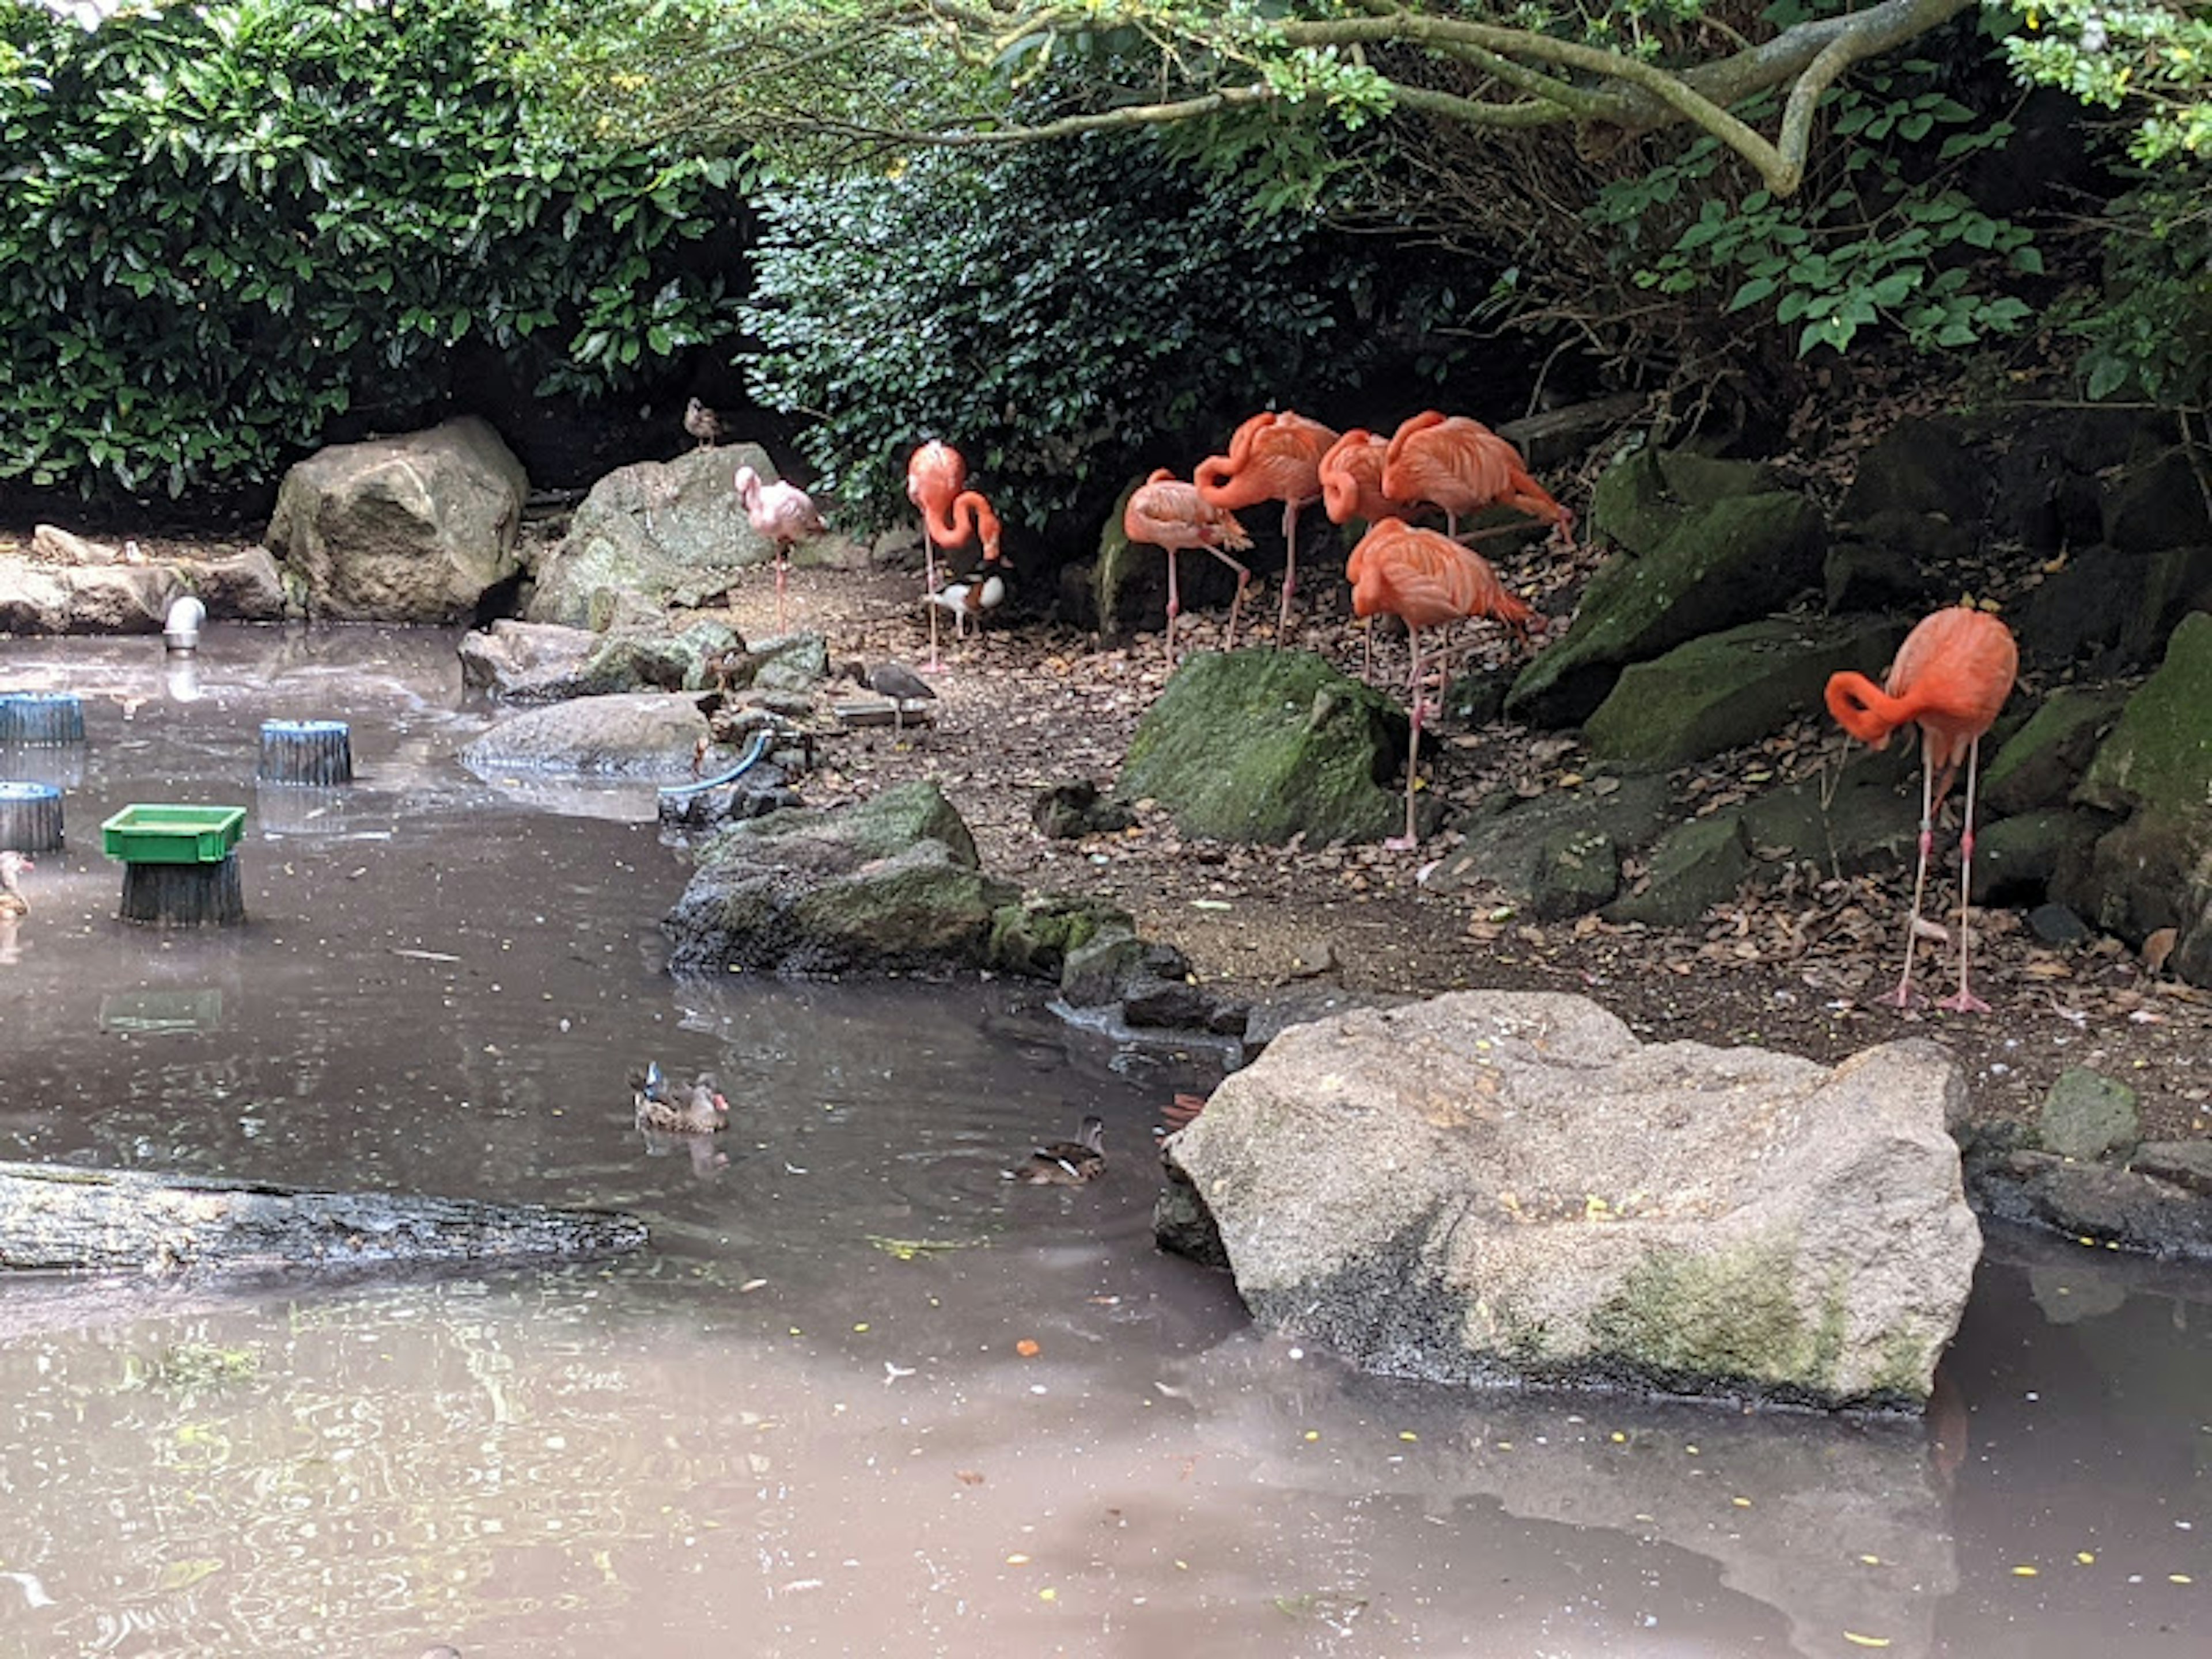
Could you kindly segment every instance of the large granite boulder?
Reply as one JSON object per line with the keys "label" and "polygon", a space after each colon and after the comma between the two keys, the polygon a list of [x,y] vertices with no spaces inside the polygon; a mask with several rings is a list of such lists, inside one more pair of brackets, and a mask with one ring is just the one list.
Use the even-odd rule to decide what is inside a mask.
{"label": "large granite boulder", "polygon": [[[740,443],[686,452],[670,462],[648,461],[625,465],[601,478],[578,507],[561,543],[539,560],[525,615],[529,621],[593,627],[604,622],[609,595],[627,592],[656,607],[696,607],[721,596],[748,570],[774,562],[774,544],[753,529],[732,485],[736,470],[748,465],[767,483],[780,476],[765,451],[756,444]],[[842,538],[815,538],[834,542],[841,558],[866,557]]]}
{"label": "large granite boulder", "polygon": [[690,779],[692,757],[701,740],[710,738],[709,723],[696,696],[675,693],[641,692],[579,698],[518,714],[491,727],[462,750],[462,761],[481,776],[494,777],[511,773],[571,775],[582,777],[672,781]]}
{"label": "large granite boulder", "polygon": [[715,684],[725,690],[736,682],[719,684],[708,666],[709,659],[751,665],[737,630],[710,617],[699,617],[678,629],[663,612],[624,615],[603,631],[502,618],[464,637],[459,647],[464,684],[512,702],[538,702],[645,690],[697,691]]}
{"label": "large granite boulder", "polygon": [[283,479],[265,538],[268,548],[302,581],[310,613],[332,620],[443,623],[468,618],[489,591],[520,574],[517,540],[528,483],[523,467],[488,422],[469,416],[422,432],[326,447],[291,468]]}
{"label": "large granite boulder", "polygon": [[162,564],[64,564],[18,556],[0,558],[0,634],[158,634],[170,602],[187,591],[173,568]]}
{"label": "large granite boulder", "polygon": [[1981,1243],[1946,1121],[1965,1115],[1966,1082],[1947,1051],[1921,1040],[1882,1045],[1832,1068],[1763,1049],[1640,1044],[1622,1022],[1585,999],[1553,994],[1466,993],[1292,1027],[1215,1091],[1201,1115],[1166,1145],[1213,1215],[1243,1298],[1261,1323],[1328,1345],[1365,1370],[1446,1382],[1588,1384],[1840,1407],[1919,1409],[1963,1310]]}
{"label": "large granite boulder", "polygon": [[[1820,580],[1826,532],[1817,507],[1793,492],[1769,489],[1725,495],[1698,504],[1667,496],[1638,501],[1630,522],[1649,545],[1618,552],[1591,578],[1567,635],[1543,651],[1516,679],[1505,701],[1508,715],[1542,726],[1573,725],[1584,720],[1607,698],[1626,665],[1650,659],[1694,638],[1765,617]],[[1730,475],[1745,486],[1759,482],[1756,472]]]}
{"label": "large granite boulder", "polygon": [[1186,836],[1278,845],[1303,832],[1310,842],[1380,840],[1402,822],[1403,803],[1377,781],[1391,775],[1404,749],[1405,716],[1384,696],[1342,674],[1319,655],[1304,651],[1193,653],[1138,724],[1117,787],[1122,799],[1157,799]]}
{"label": "large granite boulder", "polygon": [[732,825],[699,846],[696,872],[661,927],[671,940],[670,971],[680,974],[748,969],[797,976],[987,966],[995,915],[1021,900],[1018,889],[984,875],[970,832],[934,784],[916,781],[837,811],[796,808]]}

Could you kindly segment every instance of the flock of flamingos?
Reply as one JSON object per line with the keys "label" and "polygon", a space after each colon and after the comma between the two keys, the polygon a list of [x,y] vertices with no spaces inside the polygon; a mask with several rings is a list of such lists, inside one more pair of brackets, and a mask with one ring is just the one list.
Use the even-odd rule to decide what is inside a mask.
{"label": "flock of flamingos", "polygon": [[[1531,476],[1515,447],[1478,420],[1428,410],[1407,418],[1389,438],[1358,428],[1340,433],[1290,410],[1258,413],[1236,429],[1226,453],[1201,461],[1188,482],[1159,468],[1128,497],[1122,524],[1129,541],[1160,547],[1167,556],[1166,652],[1174,663],[1178,551],[1201,548],[1237,574],[1226,640],[1231,650],[1251,571],[1233,556],[1252,544],[1235,510],[1279,501],[1286,556],[1277,643],[1291,631],[1300,514],[1318,502],[1334,525],[1361,520],[1369,526],[1346,560],[1355,617],[1396,616],[1407,628],[1412,659],[1407,685],[1411,730],[1405,834],[1384,844],[1402,850],[1418,843],[1414,782],[1425,708],[1425,667],[1442,672],[1442,658],[1425,665],[1422,635],[1475,617],[1496,620],[1525,640],[1539,617],[1504,586],[1489,562],[1461,537],[1460,520],[1501,505],[1553,526],[1554,538],[1571,546],[1573,516]],[[1937,809],[1965,766],[1958,991],[1937,1005],[1957,1012],[1988,1011],[1970,989],[1967,909],[1978,745],[2014,685],[2019,656],[2011,631],[1993,615],[1963,605],[1936,611],[1912,629],[1881,684],[1856,672],[1834,674],[1825,690],[1827,709],[1850,735],[1880,749],[1898,729],[1917,727],[1923,764],[1917,864],[1903,972],[1887,1002],[1910,1006],[1917,943],[1946,930],[1921,918]],[[939,611],[950,612],[961,629],[1004,599],[1000,520],[985,495],[968,487],[966,462],[952,447],[933,439],[914,451],[906,486],[923,524],[932,669],[938,667]],[[809,497],[792,484],[763,483],[748,466],[735,479],[754,530],[775,544],[779,629],[788,547],[825,526]],[[966,546],[979,542],[982,562],[971,579],[939,586],[936,555]],[[1410,521],[1430,511],[1445,516],[1442,532]],[[706,443],[714,439],[688,412],[685,426]]]}

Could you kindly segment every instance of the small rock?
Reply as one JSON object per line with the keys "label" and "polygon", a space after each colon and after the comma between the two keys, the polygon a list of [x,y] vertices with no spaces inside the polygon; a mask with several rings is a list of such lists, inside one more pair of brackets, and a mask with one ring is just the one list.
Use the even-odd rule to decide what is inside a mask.
{"label": "small rock", "polygon": [[2077,943],[2092,937],[2092,930],[2069,907],[2053,902],[2038,906],[2027,914],[2028,927],[2039,940],[2050,944]]}
{"label": "small rock", "polygon": [[2041,1107],[2039,1130],[2042,1146],[2051,1152],[2082,1162],[2098,1161],[2113,1152],[2132,1150],[2139,1138],[2141,1128],[2135,1091],[2089,1069],[2076,1067],[2065,1070],[2053,1084]]}

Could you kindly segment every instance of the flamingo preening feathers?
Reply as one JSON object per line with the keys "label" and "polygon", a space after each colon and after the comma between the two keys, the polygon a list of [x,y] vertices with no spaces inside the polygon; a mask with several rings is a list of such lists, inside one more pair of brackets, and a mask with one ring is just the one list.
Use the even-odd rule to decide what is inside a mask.
{"label": "flamingo preening feathers", "polygon": [[1917,726],[1923,750],[1923,808],[1917,842],[1917,863],[1904,967],[1899,984],[1886,1000],[1903,1009],[1912,1001],[1911,976],[1936,811],[1965,761],[1966,779],[1961,838],[1960,946],[1958,993],[1937,1004],[1954,1012],[1988,1012],[1988,1005],[1971,993],[1968,981],[1970,945],[1968,921],[1978,745],[2013,688],[2019,666],[2017,647],[2010,630],[1995,617],[1967,606],[1954,606],[1929,615],[1909,633],[1881,687],[1859,672],[1832,674],[1826,687],[1826,706],[1848,732],[1879,750],[1901,726]]}
{"label": "flamingo preening feathers", "polygon": [[1231,510],[1268,501],[1282,501],[1286,560],[1277,641],[1279,647],[1288,631],[1295,584],[1297,517],[1304,507],[1323,500],[1319,465],[1339,436],[1331,428],[1291,411],[1268,411],[1249,417],[1233,434],[1228,454],[1207,458],[1197,466],[1193,478],[1200,500],[1212,507]]}
{"label": "flamingo preening feathers", "polygon": [[1447,535],[1457,536],[1459,519],[1493,505],[1507,505],[1551,524],[1560,537],[1571,537],[1573,516],[1533,478],[1515,447],[1480,422],[1431,410],[1416,414],[1401,423],[1389,442],[1380,483],[1383,495],[1403,501],[1431,503],[1447,513]]}
{"label": "flamingo preening feathers", "polygon": [[1445,535],[1388,517],[1374,523],[1347,559],[1346,575],[1353,586],[1353,614],[1364,618],[1383,611],[1399,617],[1407,626],[1412,653],[1408,686],[1411,732],[1407,764],[1406,832],[1384,842],[1387,848],[1401,851],[1419,844],[1414,799],[1419,736],[1424,717],[1421,631],[1471,617],[1492,617],[1525,637],[1536,617],[1529,606],[1505,590],[1488,560]]}
{"label": "flamingo preening feathers", "polygon": [[[921,515],[925,546],[926,598],[938,593],[935,550],[964,546],[971,538],[980,540],[988,580],[1000,557],[1001,523],[985,495],[966,488],[967,466],[958,452],[941,441],[931,440],[918,447],[908,459],[906,491]],[[938,604],[929,605],[931,638],[928,669],[939,669]]]}
{"label": "flamingo preening feathers", "polygon": [[1228,648],[1234,650],[1237,620],[1251,574],[1248,567],[1231,556],[1231,550],[1249,549],[1251,539],[1231,510],[1205,501],[1195,484],[1176,479],[1169,469],[1158,468],[1132,494],[1125,507],[1123,527],[1128,540],[1161,547],[1167,554],[1166,650],[1171,669],[1175,662],[1175,626],[1180,609],[1176,575],[1176,552],[1186,548],[1203,548],[1237,572],[1238,580],[1227,634]]}
{"label": "flamingo preening feathers", "polygon": [[786,482],[763,483],[753,467],[744,465],[734,474],[734,484],[753,531],[775,544],[777,631],[781,634],[786,629],[785,596],[788,553],[793,543],[827,528],[811,498],[804,490]]}

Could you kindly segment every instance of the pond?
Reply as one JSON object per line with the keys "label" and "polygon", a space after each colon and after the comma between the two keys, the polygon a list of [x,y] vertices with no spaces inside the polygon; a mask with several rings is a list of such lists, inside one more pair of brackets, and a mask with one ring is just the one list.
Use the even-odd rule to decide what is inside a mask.
{"label": "pond", "polygon": [[[190,662],[165,662],[157,641],[0,641],[0,690],[77,690],[87,700],[85,745],[5,753],[5,773],[64,785],[68,848],[38,856],[30,915],[0,938],[0,1158],[627,1209],[651,1224],[653,1243],[631,1258],[552,1269],[227,1286],[14,1281],[0,1297],[0,1655],[395,1655],[447,1641],[470,1658],[757,1654],[1386,1655],[2179,1655],[2211,1581],[2212,1280],[2061,1244],[1995,1237],[1930,1425],[1766,1416],[1598,1396],[1466,1395],[1363,1377],[1248,1327],[1227,1279],[1152,1249],[1151,1129],[1174,1090],[1209,1085],[1206,1055],[1126,1052],[1052,1017],[1040,989],[999,983],[802,984],[671,980],[656,925],[686,874],[649,819],[650,792],[471,776],[452,757],[497,713],[460,690],[450,632],[214,629]],[[98,853],[100,821],[131,802],[245,805],[246,927],[162,935],[116,921],[121,872]],[[720,1073],[734,1110],[717,1160],[641,1144],[623,1078],[646,1059]],[[348,720],[359,781],[337,792],[255,787],[258,724],[266,717]],[[1001,1171],[1091,1111],[1107,1121],[1109,1173],[1080,1190],[1015,1185]]]}

